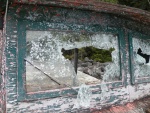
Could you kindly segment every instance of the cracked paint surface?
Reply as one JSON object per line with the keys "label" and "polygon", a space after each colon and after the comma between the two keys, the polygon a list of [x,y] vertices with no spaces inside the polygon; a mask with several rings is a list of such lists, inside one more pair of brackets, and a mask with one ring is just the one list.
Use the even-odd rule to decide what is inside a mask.
{"label": "cracked paint surface", "polygon": [[[131,85],[130,82],[129,57],[129,52],[128,33],[132,30],[139,29],[136,31],[140,31],[150,36],[148,32],[150,28],[147,26],[141,28],[141,24],[138,19],[138,22],[133,21],[113,15],[92,11],[88,11],[76,9],[70,9],[59,7],[38,6],[30,5],[22,5],[12,4],[8,10],[7,22],[6,43],[5,53],[6,63],[5,73],[6,79],[6,90],[7,94],[6,103],[7,113],[25,113],[34,112],[32,113],[43,112],[43,113],[50,112],[60,113],[66,112],[70,113],[71,112],[80,112],[84,113],[84,111],[91,111],[96,109],[98,110],[105,107],[112,105],[124,104],[133,100],[141,98],[150,94],[150,85],[147,81],[147,83]],[[30,28],[33,22],[37,22],[43,25],[43,26],[49,23],[49,29],[61,29],[72,30],[77,31],[86,30],[93,31],[98,29],[102,30],[97,26],[101,26],[103,30],[104,29],[114,30],[114,28],[118,27],[123,29],[122,33],[124,37],[121,38],[125,40],[125,45],[120,48],[123,52],[121,53],[122,63],[124,64],[122,72],[122,77],[120,81],[111,82],[99,85],[91,85],[90,88],[92,91],[90,106],[88,109],[83,107],[79,107],[78,109],[73,107],[77,99],[77,95],[72,95],[70,90],[67,95],[57,96],[54,98],[43,98],[46,96],[39,91],[40,96],[36,100],[35,93],[29,95],[25,94],[24,100],[20,101],[18,98],[20,94],[17,89],[20,81],[18,81],[18,76],[24,77],[26,75],[18,75],[18,67],[21,62],[17,60],[18,50],[18,40],[22,38],[17,34],[22,33],[18,31],[23,27],[19,27],[18,21],[22,20],[22,25],[26,21],[30,21],[31,25],[26,24],[26,28]],[[59,93],[63,93],[67,89],[57,89]],[[142,23],[147,22],[146,25],[149,25],[150,19],[147,19]],[[32,101],[28,100],[29,96],[33,99]],[[90,27],[88,28],[86,27],[87,23]],[[36,26],[37,29],[40,29],[39,26]],[[76,26],[80,24],[80,28]],[[113,29],[109,29],[110,25]],[[125,56],[122,54],[125,53]],[[50,92],[57,91],[55,90]]]}

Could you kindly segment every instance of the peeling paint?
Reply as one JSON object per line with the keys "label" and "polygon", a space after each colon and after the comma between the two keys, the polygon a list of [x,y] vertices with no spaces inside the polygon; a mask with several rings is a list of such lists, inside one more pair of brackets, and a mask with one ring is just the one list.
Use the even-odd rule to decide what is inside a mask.
{"label": "peeling paint", "polygon": [[0,30],[0,113],[5,113],[6,107],[6,100],[5,95],[6,97],[5,87],[5,83],[4,72],[3,68],[4,70],[4,63],[5,63],[3,58],[4,48],[4,43],[2,42],[4,42],[2,30]]}
{"label": "peeling paint", "polygon": [[[6,76],[6,82],[5,86],[3,84],[5,80],[4,78],[0,82],[2,85],[0,87],[0,91],[5,92],[1,87],[7,87],[6,88],[6,109],[7,113],[28,113],[32,112],[35,113],[40,112],[44,113],[48,112],[52,113],[53,112],[57,113],[64,112],[68,113],[72,112],[87,111],[98,110],[108,106],[115,105],[124,104],[149,95],[150,93],[150,83],[148,82],[144,83],[144,81],[142,78],[140,84],[137,83],[133,85],[131,85],[130,81],[132,77],[130,70],[130,63],[133,59],[130,59],[130,42],[128,34],[133,30],[137,32],[144,33],[149,37],[150,25],[149,13],[147,14],[145,12],[137,10],[133,11],[128,10],[122,6],[113,6],[109,9],[108,7],[104,8],[106,6],[112,6],[108,4],[103,6],[104,10],[99,7],[103,4],[97,6],[90,6],[90,4],[86,5],[76,1],[74,4],[70,2],[70,5],[67,4],[66,7],[71,6],[75,7],[80,6],[80,8],[75,9],[60,7],[53,7],[54,4],[59,3],[54,1],[50,2],[46,1],[43,3],[51,3],[50,7],[48,6],[27,5],[23,4],[10,5],[8,12],[7,29],[6,33],[5,52],[4,51],[5,56],[3,59],[4,67],[1,78],[2,77]],[[19,59],[19,52],[24,50],[24,38],[26,29],[29,30],[48,30],[52,29],[73,31],[82,32],[80,31],[93,32],[98,32],[102,31],[106,33],[108,32],[112,32],[117,34],[121,40],[120,44],[122,44],[119,49],[121,56],[121,77],[118,81],[114,81],[108,82],[101,84],[89,85],[90,89],[92,93],[91,95],[90,106],[88,109],[81,106],[78,109],[73,107],[77,99],[77,94],[75,94],[73,90],[79,90],[79,87],[72,87],[75,89],[68,88],[49,90],[42,92],[36,92],[26,93],[26,88],[24,83],[25,79],[25,72],[19,72],[24,70],[19,68],[24,62],[24,58],[23,60]],[[4,108],[1,107],[5,101],[4,97],[0,96],[0,111],[5,110],[5,105]],[[95,7],[92,11],[87,10],[80,10],[83,9],[91,9],[91,7]],[[115,15],[122,12],[125,12],[121,14],[122,16]],[[32,0],[31,3],[35,3],[35,0]],[[64,2],[59,6],[64,6]],[[134,18],[140,15],[140,18]],[[26,4],[26,0],[22,1]],[[41,4],[41,0],[37,1]],[[124,18],[127,14],[128,18]],[[114,111],[118,111],[114,107]],[[141,19],[144,18],[142,23]],[[105,10],[105,13],[101,13]],[[19,44],[23,44],[20,47]],[[131,17],[128,15],[133,15]],[[116,10],[121,9],[118,11]]]}

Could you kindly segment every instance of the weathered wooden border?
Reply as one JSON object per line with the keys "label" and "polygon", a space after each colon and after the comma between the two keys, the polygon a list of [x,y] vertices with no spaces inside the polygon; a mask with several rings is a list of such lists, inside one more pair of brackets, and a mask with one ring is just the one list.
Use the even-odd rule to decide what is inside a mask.
{"label": "weathered wooden border", "polygon": [[134,72],[134,64],[133,66],[134,62],[133,58],[134,60],[133,55],[133,48],[132,39],[134,36],[140,39],[141,37],[141,39],[150,40],[150,37],[148,36],[143,35],[139,33],[129,32],[129,37],[128,35],[129,43],[129,50],[130,56],[129,54],[130,60],[130,67],[131,81],[132,84],[136,84],[136,83],[140,84],[150,82],[150,76],[140,77],[135,77]]}
{"label": "weathered wooden border", "polygon": [[1,29],[0,31],[0,113],[5,113],[6,108],[6,104],[5,95],[6,94],[5,89],[5,81],[4,74],[1,73],[3,73],[2,70],[3,72],[2,67],[3,64],[2,63],[3,49],[3,34]]}
{"label": "weathered wooden border", "polygon": [[[25,37],[26,29],[40,30],[48,30],[52,29],[56,30],[57,29],[67,31],[67,27],[68,28],[72,31],[80,32],[80,30],[84,30],[88,32],[90,29],[89,25],[83,25],[78,28],[77,26],[73,25],[68,25],[56,24],[52,23],[48,25],[43,23],[42,25],[38,24],[38,22],[28,21],[30,20],[19,21],[18,19],[18,44],[19,42],[18,49],[18,55],[17,53],[18,58],[18,62],[20,62],[18,65],[18,86],[18,100],[21,101],[26,101],[38,99],[59,97],[66,96],[70,96],[66,93],[68,93],[72,96],[73,95],[77,95],[77,92],[76,92],[70,88],[65,88],[53,90],[48,91],[34,92],[28,94],[27,95],[24,83],[25,85],[25,76],[24,78],[25,73],[24,60],[23,60],[25,53],[24,53],[26,49],[21,47],[25,47],[26,44],[24,43],[26,42]],[[106,26],[105,27],[107,28],[99,29],[98,29],[97,33],[100,29],[101,32],[106,32],[118,35],[119,41],[120,57],[120,67],[121,71],[120,78],[118,81],[114,81],[111,83],[110,84],[112,84],[112,87],[110,88],[124,87],[126,84],[126,75],[124,74],[125,70],[124,62],[125,60],[125,50],[123,49],[125,46],[124,32],[123,29],[119,28],[113,28]],[[102,84],[98,84],[96,85],[91,85],[91,87],[94,86],[96,86],[98,89],[101,85]],[[93,93],[97,93],[101,92],[101,90],[100,88],[98,92],[94,91]],[[72,88],[74,89],[78,92],[78,88]],[[50,25],[54,25],[51,29]],[[75,27],[77,29],[72,29]],[[109,84],[110,83],[106,84],[109,86]],[[64,28],[61,26],[65,26]]]}
{"label": "weathered wooden border", "polygon": [[[17,100],[18,96],[17,90],[17,81],[16,76],[17,64],[16,59],[17,55],[16,54],[18,50],[17,47],[18,29],[20,29],[16,26],[18,25],[18,21],[14,16],[16,15],[21,17],[23,16],[18,14],[19,12],[12,12],[14,3],[10,9],[10,6],[8,12],[12,14],[8,14],[7,32],[6,41],[6,63],[7,65],[6,70],[7,82],[6,86],[7,94],[7,111],[8,113],[12,113],[19,112],[17,113],[26,112],[68,112],[68,113],[77,111],[81,111],[85,108],[74,109],[73,111],[72,106],[73,106],[76,99],[76,97],[64,97],[50,98],[43,100],[44,99],[38,100],[35,96],[34,99],[36,100],[32,101],[24,102],[20,102]],[[138,84],[132,87],[129,83],[127,87],[110,88],[113,87],[117,87],[115,86],[111,86],[115,84],[109,84],[107,85],[108,91],[107,91],[102,95],[100,91],[100,87],[94,86],[90,88],[95,91],[92,96],[92,100],[90,108],[88,110],[90,113],[90,109],[100,109],[101,107],[113,105],[126,103],[133,100],[138,99],[148,94],[150,94],[150,87],[149,83],[144,83],[146,84]],[[127,53],[128,53],[128,46],[127,40],[128,34],[130,30],[125,28],[127,25],[129,29],[132,25],[138,24],[138,26],[133,28],[133,30],[140,29],[143,31],[146,29],[148,33],[150,28],[148,27],[149,23],[148,24],[143,23],[142,20],[138,23],[138,21],[133,22],[133,19],[129,17],[123,16],[121,16],[125,18],[118,24],[117,25],[121,24],[118,28],[123,28],[125,31],[126,43],[127,43],[125,47],[124,47]],[[109,13],[108,10],[105,8],[110,8],[108,7],[104,7],[107,11],[101,10],[93,10],[91,6],[82,5],[78,7],[78,6],[65,5],[61,4],[56,4],[56,1],[52,0],[51,3],[54,2],[54,3],[48,6],[48,7],[57,6],[67,7],[72,9],[75,8],[79,8],[81,12],[82,11],[87,10],[92,10],[88,12],[99,12],[111,15],[113,17],[112,20],[114,19],[113,23],[116,19],[118,23],[118,16],[121,17],[119,14]],[[126,56],[127,60],[125,61],[126,71],[128,71],[128,54]],[[130,81],[130,74],[128,73],[124,73],[128,78],[127,83],[129,79]],[[22,5],[18,4],[18,11],[22,9]],[[106,94],[106,96],[103,101],[100,97],[104,95]],[[37,6],[38,8],[38,5],[34,5],[32,6]],[[112,14],[116,16],[114,18]],[[40,1],[44,2],[45,1],[40,0]],[[140,26],[140,25],[144,25],[141,27]],[[29,9],[27,8],[27,10],[31,10]],[[147,16],[143,16],[141,17],[145,17]],[[149,21],[149,17],[148,15],[148,19]],[[111,24],[112,26],[115,25]],[[59,3],[58,0],[57,3]],[[143,26],[146,26],[145,28]],[[108,20],[107,23],[109,22]]]}
{"label": "weathered wooden border", "polygon": [[95,0],[14,0],[14,3],[32,4],[38,4],[49,5],[65,7],[71,8],[75,8],[85,10],[90,10],[98,12],[107,13],[116,15],[136,21],[149,26],[150,24],[150,12],[135,8],[133,8],[121,5],[116,4],[112,4],[104,2],[98,2]]}

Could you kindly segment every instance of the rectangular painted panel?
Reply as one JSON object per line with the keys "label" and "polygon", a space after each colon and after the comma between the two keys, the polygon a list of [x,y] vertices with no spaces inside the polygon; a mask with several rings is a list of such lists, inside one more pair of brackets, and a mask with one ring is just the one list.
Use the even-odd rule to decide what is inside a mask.
{"label": "rectangular painted panel", "polygon": [[147,77],[149,76],[150,78],[150,40],[148,39],[146,40],[142,39],[135,38],[131,39],[133,40],[133,50],[134,66],[134,75],[136,78],[143,77]]}
{"label": "rectangular painted panel", "polygon": [[[120,74],[120,64],[118,38],[117,36],[111,34],[101,33],[85,33],[57,31],[52,30],[50,31],[26,31],[26,59],[25,57],[26,63],[26,86],[27,92],[45,91],[46,90],[60,88],[64,87],[68,87],[78,86],[82,84],[98,84],[104,82],[116,81],[119,80]],[[75,54],[79,55],[75,62]],[[75,64],[77,64],[77,73],[75,70]],[[74,50],[78,50],[78,53],[75,52]]]}

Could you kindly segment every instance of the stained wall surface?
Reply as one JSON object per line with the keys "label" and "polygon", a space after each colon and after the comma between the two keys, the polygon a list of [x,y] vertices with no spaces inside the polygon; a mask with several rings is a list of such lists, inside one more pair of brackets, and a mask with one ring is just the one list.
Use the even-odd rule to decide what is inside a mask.
{"label": "stained wall surface", "polygon": [[[148,32],[150,28],[142,23],[137,22],[129,19],[123,18],[117,15],[113,15],[105,13],[100,13],[93,11],[89,11],[69,8],[53,7],[46,6],[24,5],[16,5],[16,4],[9,7],[8,12],[7,20],[6,43],[6,57],[5,55],[6,61],[6,68],[5,72],[6,80],[6,90],[7,94],[6,103],[7,113],[28,113],[32,112],[35,113],[40,112],[44,113],[48,112],[53,113],[68,112],[68,113],[72,112],[76,112],[81,113],[92,111],[96,109],[100,109],[107,106],[119,104],[124,104],[133,100],[141,98],[150,94],[150,83],[146,82],[141,84],[135,83],[133,86],[131,83],[130,58],[129,51],[130,50],[129,45],[129,33],[133,31],[134,32],[139,32],[145,35],[150,36],[149,32]],[[29,97],[28,94],[20,92],[19,85],[24,81],[20,81],[19,82],[20,78],[26,79],[24,78],[25,72],[20,76],[18,68],[24,61],[18,59],[19,50],[18,45],[23,43],[23,37],[18,36],[23,36],[24,32],[29,29],[33,30],[42,29],[48,29],[46,28],[53,29],[64,30],[81,31],[83,30],[91,32],[94,31],[102,31],[107,33],[109,29],[109,31],[116,31],[116,29],[119,29],[122,42],[123,43],[120,49],[121,50],[122,66],[122,71],[120,81],[111,82],[98,85],[91,85],[90,89],[92,92],[90,104],[90,107],[86,108],[81,106],[75,106],[75,103],[77,103],[77,94],[71,94],[72,90],[66,95],[64,93],[66,89],[55,90],[59,93],[59,97],[53,92],[53,98],[47,98],[43,93],[39,93],[38,98],[32,92]],[[25,90],[25,88],[23,85],[22,89]],[[37,29],[33,29],[33,25],[35,28]],[[24,25],[26,26],[24,30]],[[140,27],[143,26],[143,28]]]}
{"label": "stained wall surface", "polygon": [[3,42],[2,38],[3,40],[2,30],[0,30],[0,113],[5,113],[6,108],[5,104],[6,106],[5,99],[5,93],[6,95],[5,88],[5,82],[4,75],[2,69],[3,66],[2,65],[3,60],[2,62],[3,48]]}

